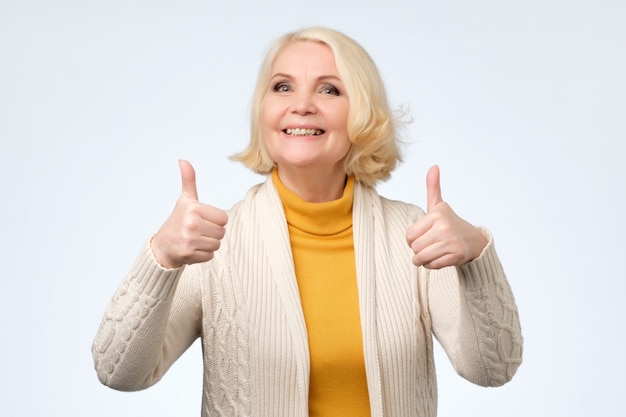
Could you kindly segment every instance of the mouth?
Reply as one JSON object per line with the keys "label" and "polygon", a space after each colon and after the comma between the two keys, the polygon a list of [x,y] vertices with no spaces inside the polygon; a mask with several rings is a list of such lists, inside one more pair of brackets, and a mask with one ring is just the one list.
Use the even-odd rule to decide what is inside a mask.
{"label": "mouth", "polygon": [[319,129],[315,129],[293,128],[289,128],[283,130],[284,133],[291,136],[317,136],[321,135],[326,131]]}

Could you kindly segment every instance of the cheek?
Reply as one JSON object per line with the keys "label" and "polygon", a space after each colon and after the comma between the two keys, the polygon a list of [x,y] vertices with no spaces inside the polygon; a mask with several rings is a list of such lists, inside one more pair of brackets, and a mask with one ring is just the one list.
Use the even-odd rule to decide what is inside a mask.
{"label": "cheek", "polygon": [[349,111],[349,107],[347,104],[342,106],[337,106],[329,110],[326,114],[331,115],[331,119],[328,121],[331,121],[333,129],[337,131],[347,131],[347,127]]}
{"label": "cheek", "polygon": [[264,129],[269,128],[273,128],[277,126],[280,120],[280,110],[278,106],[274,102],[271,98],[266,98],[263,102],[260,108],[260,115],[261,127]]}
{"label": "cheek", "polygon": [[275,158],[275,149],[276,141],[272,139],[274,139],[275,135],[266,116],[262,114],[259,120],[260,122],[260,127],[259,131],[260,135],[260,140],[265,153],[273,162]]}
{"label": "cheek", "polygon": [[274,159],[276,146],[277,146],[277,133],[276,123],[274,122],[275,118],[272,118],[271,115],[266,114],[262,114],[260,118],[260,138],[267,153],[272,159]]}
{"label": "cheek", "polygon": [[262,106],[260,110],[259,117],[259,126],[263,132],[267,128],[269,120],[268,112],[267,111],[266,106]]}

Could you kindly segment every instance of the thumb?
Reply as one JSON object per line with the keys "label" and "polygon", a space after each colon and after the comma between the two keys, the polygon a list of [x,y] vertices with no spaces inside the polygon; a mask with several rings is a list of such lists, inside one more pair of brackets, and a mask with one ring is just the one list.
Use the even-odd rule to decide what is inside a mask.
{"label": "thumb", "polygon": [[182,194],[186,197],[197,201],[198,197],[196,183],[195,171],[192,165],[188,161],[184,160],[179,160],[179,165],[181,174],[182,182]]}
{"label": "thumb", "polygon": [[429,170],[427,174],[426,180],[427,190],[427,211],[430,212],[434,209],[435,206],[442,202],[443,202],[441,194],[440,179],[440,171],[438,166],[434,164]]}

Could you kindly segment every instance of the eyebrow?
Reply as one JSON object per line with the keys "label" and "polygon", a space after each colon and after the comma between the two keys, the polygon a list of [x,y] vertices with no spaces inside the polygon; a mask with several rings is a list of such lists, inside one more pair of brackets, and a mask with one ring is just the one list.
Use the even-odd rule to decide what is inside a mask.
{"label": "eyebrow", "polygon": [[[338,76],[334,75],[322,75],[318,77],[317,76],[316,81],[333,80],[342,83],[342,81]],[[291,80],[292,80],[296,77],[294,77],[288,74],[282,73],[276,73],[271,76],[270,81],[276,78],[285,78]]]}

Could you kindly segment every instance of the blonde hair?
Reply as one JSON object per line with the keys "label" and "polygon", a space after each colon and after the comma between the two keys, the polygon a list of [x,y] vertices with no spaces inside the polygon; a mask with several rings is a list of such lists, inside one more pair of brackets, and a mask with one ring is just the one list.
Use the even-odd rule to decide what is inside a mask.
{"label": "blonde hair", "polygon": [[269,87],[272,69],[275,59],[290,42],[307,41],[317,42],[327,45],[333,53],[339,75],[346,90],[350,105],[347,126],[347,132],[352,145],[345,162],[345,170],[348,175],[354,175],[356,180],[368,186],[372,186],[378,181],[388,179],[391,173],[402,159],[397,134],[398,121],[388,103],[386,92],[377,67],[367,52],[354,40],[340,32],[322,27],[310,27],[286,34],[276,40],[270,48],[262,62],[253,96],[251,110],[251,135],[248,147],[243,151],[232,156],[231,159],[242,163],[259,174],[269,174],[275,165],[267,153],[263,142],[261,124],[261,106]]}

